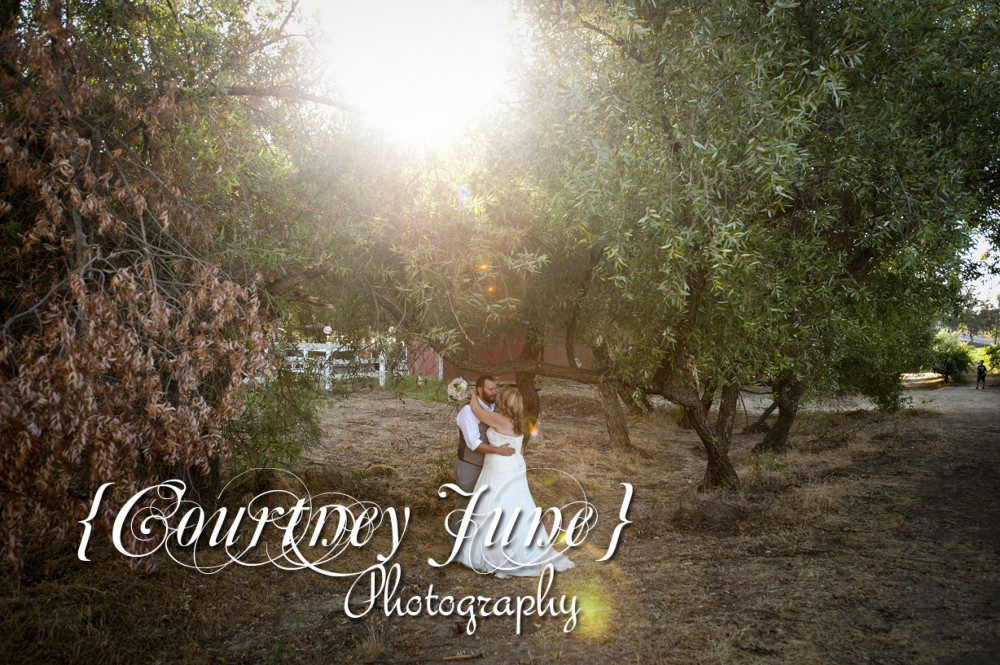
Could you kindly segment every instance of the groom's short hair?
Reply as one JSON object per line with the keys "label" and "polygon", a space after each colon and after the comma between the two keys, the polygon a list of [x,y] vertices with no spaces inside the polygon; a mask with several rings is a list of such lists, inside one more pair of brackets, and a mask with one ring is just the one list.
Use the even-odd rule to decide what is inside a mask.
{"label": "groom's short hair", "polygon": [[486,381],[490,381],[496,383],[496,379],[490,375],[481,375],[476,381],[475,386],[478,390],[484,387]]}

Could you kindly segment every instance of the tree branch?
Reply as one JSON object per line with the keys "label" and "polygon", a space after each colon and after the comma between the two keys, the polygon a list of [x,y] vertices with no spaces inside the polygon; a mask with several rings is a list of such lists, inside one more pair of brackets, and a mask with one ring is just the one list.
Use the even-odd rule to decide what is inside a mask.
{"label": "tree branch", "polygon": [[326,301],[307,293],[300,288],[296,287],[283,294],[286,297],[293,300],[332,310],[337,309],[334,305]]}
{"label": "tree branch", "polygon": [[575,354],[575,345],[577,321],[577,315],[578,307],[574,307],[573,313],[565,332],[565,346],[568,364],[573,367],[578,366]]}
{"label": "tree branch", "polygon": [[323,275],[331,270],[333,266],[320,261],[320,262],[312,266],[307,267],[301,271],[275,278],[271,278],[267,287],[267,291],[273,295],[284,295],[307,281]]}
{"label": "tree branch", "polygon": [[599,27],[585,20],[581,19],[579,24],[586,29],[590,30],[599,34],[617,46],[628,56],[640,64],[646,64],[646,60],[638,50],[623,40],[615,38],[611,34]]}
{"label": "tree branch", "polygon": [[[579,19],[581,27],[599,34],[619,48],[625,55],[641,65],[650,64],[640,50],[630,44],[624,40],[616,38],[606,31],[598,26],[583,19]],[[664,113],[659,119],[662,127],[671,144],[671,151],[674,155],[679,151],[680,147],[676,139],[673,126],[668,116]],[[663,67],[661,63],[655,69],[655,81],[661,85],[665,85],[663,78]]]}
{"label": "tree branch", "polygon": [[337,108],[354,113],[361,113],[358,109],[348,104],[325,97],[316,95],[290,87],[284,86],[259,87],[241,86],[235,86],[222,89],[220,93],[231,96],[266,97],[276,97],[310,102]]}

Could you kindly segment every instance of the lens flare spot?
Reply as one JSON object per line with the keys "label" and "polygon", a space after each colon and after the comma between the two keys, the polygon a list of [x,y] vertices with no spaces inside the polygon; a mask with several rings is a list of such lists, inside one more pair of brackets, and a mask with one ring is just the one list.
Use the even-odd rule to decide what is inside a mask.
{"label": "lens flare spot", "polygon": [[610,595],[602,582],[597,577],[592,576],[582,583],[570,585],[566,589],[564,593],[569,596],[576,596],[580,613],[578,627],[574,632],[580,636],[589,639],[597,639],[606,636],[613,625],[614,611],[614,605]]}
{"label": "lens flare spot", "polygon": [[552,476],[548,476],[542,479],[541,483],[543,486],[547,486],[552,485],[559,481],[560,478],[557,474]]}
{"label": "lens flare spot", "polygon": [[532,425],[528,428],[528,432],[531,437],[538,437],[539,435],[539,429],[536,425]]}

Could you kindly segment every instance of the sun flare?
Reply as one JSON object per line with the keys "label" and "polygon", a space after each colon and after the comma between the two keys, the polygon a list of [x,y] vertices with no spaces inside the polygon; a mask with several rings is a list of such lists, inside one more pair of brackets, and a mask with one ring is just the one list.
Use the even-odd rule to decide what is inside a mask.
{"label": "sun flare", "polygon": [[375,3],[315,0],[314,7],[328,37],[327,51],[331,65],[330,73],[349,101],[367,114],[382,128],[398,138],[419,142],[440,140],[463,126],[490,102],[502,84],[510,51],[506,4],[493,0],[440,0]]}

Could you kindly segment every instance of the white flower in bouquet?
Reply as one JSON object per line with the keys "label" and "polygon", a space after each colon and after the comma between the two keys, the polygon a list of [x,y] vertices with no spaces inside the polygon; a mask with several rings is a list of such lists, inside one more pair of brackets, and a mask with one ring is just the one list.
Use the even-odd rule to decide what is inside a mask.
{"label": "white flower in bouquet", "polygon": [[469,396],[467,390],[468,385],[465,379],[460,377],[455,379],[448,385],[447,392],[449,399],[454,402],[461,402],[467,400]]}

